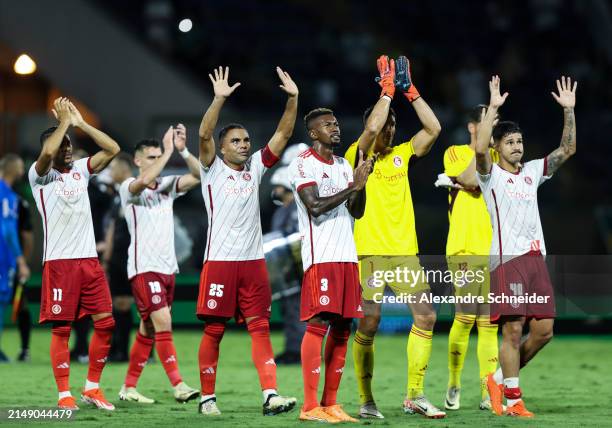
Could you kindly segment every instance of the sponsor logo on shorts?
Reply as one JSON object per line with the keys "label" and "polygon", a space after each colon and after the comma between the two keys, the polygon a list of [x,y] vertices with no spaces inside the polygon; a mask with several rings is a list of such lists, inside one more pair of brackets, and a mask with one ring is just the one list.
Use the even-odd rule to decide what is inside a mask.
{"label": "sponsor logo on shorts", "polygon": [[527,176],[524,179],[527,184],[530,185],[532,184],[532,180],[531,177]]}
{"label": "sponsor logo on shorts", "polygon": [[400,167],[403,165],[403,160],[401,156],[395,156],[393,160],[395,166],[399,168]]}
{"label": "sponsor logo on shorts", "polygon": [[161,297],[158,295],[153,295],[151,299],[152,303],[155,304],[159,304],[161,301]]}
{"label": "sponsor logo on shorts", "polygon": [[322,297],[321,295],[319,301],[321,305],[325,306],[329,304],[330,302],[330,298],[328,296],[324,295]]}
{"label": "sponsor logo on shorts", "polygon": [[56,315],[60,314],[62,310],[61,306],[58,304],[54,304],[51,309],[52,313]]}
{"label": "sponsor logo on shorts", "polygon": [[215,309],[217,307],[217,303],[216,300],[211,300],[213,299],[209,300],[208,299],[207,306],[210,309]]}

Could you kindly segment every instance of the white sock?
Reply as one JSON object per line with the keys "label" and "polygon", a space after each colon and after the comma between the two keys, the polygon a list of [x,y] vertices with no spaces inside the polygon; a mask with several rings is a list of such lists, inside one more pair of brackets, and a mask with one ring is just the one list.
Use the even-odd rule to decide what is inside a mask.
{"label": "white sock", "polygon": [[263,399],[264,405],[268,398],[269,396],[273,394],[278,395],[277,391],[274,389],[266,389],[262,391],[263,395]]}
{"label": "white sock", "polygon": [[214,394],[210,394],[212,395],[202,395],[200,401],[200,402],[204,402],[212,398],[215,398],[216,400],[216,395]]}
{"label": "white sock", "polygon": [[71,392],[69,391],[60,391],[58,395],[60,400],[67,397],[71,397]]}
{"label": "white sock", "polygon": [[98,389],[99,387],[99,383],[88,381],[90,380],[86,380],[85,386],[84,390],[87,391],[94,389]]}
{"label": "white sock", "polygon": [[[519,388],[519,378],[517,377],[513,377],[509,378],[505,378],[503,381],[505,389],[506,388]],[[518,402],[521,401],[521,398],[515,399],[508,399],[507,397],[507,406],[512,406]]]}
{"label": "white sock", "polygon": [[495,383],[499,385],[503,383],[504,379],[503,380],[503,375],[501,367],[494,372],[493,377]]}

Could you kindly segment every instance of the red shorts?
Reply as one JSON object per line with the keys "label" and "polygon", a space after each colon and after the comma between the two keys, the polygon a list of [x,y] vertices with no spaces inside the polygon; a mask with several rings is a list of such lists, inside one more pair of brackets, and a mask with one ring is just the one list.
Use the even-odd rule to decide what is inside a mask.
{"label": "red shorts", "polygon": [[325,313],[331,313],[340,315],[344,318],[363,318],[361,290],[359,279],[358,264],[349,262],[331,262],[311,265],[304,274],[301,295],[301,301],[300,320],[306,321],[318,314]]}
{"label": "red shorts", "polygon": [[135,275],[130,281],[134,298],[142,320],[146,321],[149,317],[151,313],[162,308],[171,306],[174,298],[175,280],[175,276],[171,275],[154,272],[146,272]]}
{"label": "red shorts", "polygon": [[491,322],[497,322],[501,316],[521,316],[539,319],[556,318],[554,291],[543,256],[539,253],[528,253],[512,259],[497,267],[491,274],[491,290],[494,299],[513,296],[528,296],[532,301],[519,302],[497,301],[491,302]]}
{"label": "red shorts", "polygon": [[44,263],[42,277],[41,304],[39,322],[42,323],[52,321],[72,321],[87,315],[106,313],[112,313],[112,302],[109,287],[103,270],[97,258],[85,258],[83,259],[63,259],[47,261]]}
{"label": "red shorts", "polygon": [[196,311],[198,318],[203,319],[209,317],[236,318],[237,322],[242,322],[247,318],[259,316],[269,318],[271,313],[271,293],[265,259],[243,261],[208,261],[204,263],[200,278],[200,285]]}

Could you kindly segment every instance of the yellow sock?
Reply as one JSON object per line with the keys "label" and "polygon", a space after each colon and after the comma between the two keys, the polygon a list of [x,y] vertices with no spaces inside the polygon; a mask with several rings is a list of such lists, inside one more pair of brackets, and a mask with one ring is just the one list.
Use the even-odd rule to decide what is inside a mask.
{"label": "yellow sock", "polygon": [[407,347],[408,365],[408,378],[407,395],[410,400],[423,394],[425,373],[428,365],[431,353],[433,331],[424,330],[417,327],[413,324],[408,339]]}
{"label": "yellow sock", "polygon": [[485,316],[481,316],[477,317],[478,336],[477,354],[479,363],[481,384],[481,394],[483,398],[488,396],[486,385],[486,379],[483,383],[483,379],[490,373],[496,370],[498,362],[498,326],[495,324],[491,324],[489,315]]}
{"label": "yellow sock", "polygon": [[449,388],[453,386],[459,388],[461,387],[461,375],[464,365],[465,358],[468,348],[470,332],[476,319],[476,315],[471,315],[456,313],[449,335],[448,356],[449,379],[448,386]]}
{"label": "yellow sock", "polygon": [[360,399],[360,403],[363,404],[370,401],[374,401],[372,393],[371,385],[374,367],[374,337],[367,336],[359,331],[357,331],[354,336],[353,347],[352,351],[353,355],[354,365],[357,383]]}

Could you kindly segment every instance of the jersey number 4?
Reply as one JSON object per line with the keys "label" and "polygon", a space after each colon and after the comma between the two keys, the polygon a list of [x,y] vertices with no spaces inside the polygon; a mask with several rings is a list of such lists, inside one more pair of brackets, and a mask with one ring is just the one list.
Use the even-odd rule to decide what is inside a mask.
{"label": "jersey number 4", "polygon": [[211,283],[210,286],[209,295],[211,296],[222,297],[223,295],[223,291],[224,285],[222,284],[217,284]]}

